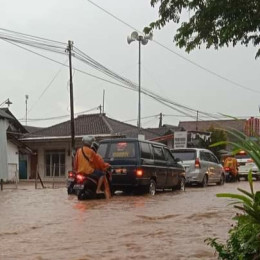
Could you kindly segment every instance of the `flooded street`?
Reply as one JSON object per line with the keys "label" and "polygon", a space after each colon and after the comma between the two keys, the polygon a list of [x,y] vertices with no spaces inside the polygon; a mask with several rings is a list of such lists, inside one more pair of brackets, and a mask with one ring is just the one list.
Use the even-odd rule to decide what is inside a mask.
{"label": "flooded street", "polygon": [[[96,259],[179,259],[218,259],[214,255],[214,250],[205,244],[204,240],[208,237],[219,237],[224,240],[232,222],[231,218],[236,212],[232,206],[228,206],[229,200],[221,198],[216,198],[215,193],[226,192],[238,193],[237,187],[249,190],[248,182],[242,181],[238,183],[228,183],[223,186],[211,186],[204,188],[188,187],[185,192],[160,192],[153,197],[148,195],[136,196],[116,195],[110,200],[78,201],[76,196],[68,196],[65,187],[53,189],[49,188],[35,190],[32,184],[20,184],[17,190],[8,188],[0,193],[0,217],[1,221],[0,230],[0,260],[27,260],[34,259],[41,260],[54,259],[73,260]],[[254,182],[255,189],[260,189],[260,182]]]}

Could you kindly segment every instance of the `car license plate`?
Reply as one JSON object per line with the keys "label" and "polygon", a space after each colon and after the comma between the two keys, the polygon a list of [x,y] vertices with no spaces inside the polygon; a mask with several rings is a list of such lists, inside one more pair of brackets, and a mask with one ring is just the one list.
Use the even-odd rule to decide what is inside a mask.
{"label": "car license plate", "polygon": [[114,172],[116,174],[126,174],[127,172],[127,170],[123,168],[117,168],[119,169],[115,169]]}
{"label": "car license plate", "polygon": [[83,184],[75,184],[73,188],[73,189],[77,190],[81,190],[85,187],[84,186]]}

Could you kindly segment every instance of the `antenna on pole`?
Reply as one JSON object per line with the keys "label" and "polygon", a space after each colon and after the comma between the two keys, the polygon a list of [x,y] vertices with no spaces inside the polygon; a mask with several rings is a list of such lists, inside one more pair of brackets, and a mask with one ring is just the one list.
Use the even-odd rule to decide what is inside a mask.
{"label": "antenna on pole", "polygon": [[104,109],[105,99],[105,90],[103,90],[103,115],[105,112],[105,107]]}

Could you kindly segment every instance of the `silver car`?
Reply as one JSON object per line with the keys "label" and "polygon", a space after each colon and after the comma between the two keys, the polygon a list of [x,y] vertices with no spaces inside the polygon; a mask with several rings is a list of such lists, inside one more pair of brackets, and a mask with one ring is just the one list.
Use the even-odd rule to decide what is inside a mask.
{"label": "silver car", "polygon": [[186,173],[186,184],[195,184],[200,185],[203,187],[207,186],[208,183],[216,183],[219,185],[223,185],[225,180],[224,170],[222,166],[217,158],[210,150],[197,148],[182,148],[178,149],[172,149],[171,151],[174,156],[175,160],[179,161],[185,169]]}

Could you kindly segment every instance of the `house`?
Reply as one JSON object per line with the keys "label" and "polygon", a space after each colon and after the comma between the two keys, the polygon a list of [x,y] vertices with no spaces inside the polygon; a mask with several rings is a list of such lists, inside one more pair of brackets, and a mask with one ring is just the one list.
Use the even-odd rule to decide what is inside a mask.
{"label": "house", "polygon": [[208,131],[208,130],[210,127],[226,129],[231,128],[244,132],[245,131],[245,127],[247,120],[245,119],[241,119],[233,120],[235,119],[232,119],[228,120],[215,120],[195,121],[180,121],[178,126],[185,129],[187,131]]}
{"label": "house", "polygon": [[[179,122],[179,127],[183,127],[184,128],[188,131],[208,131],[211,127],[225,130],[230,130],[234,129],[239,131],[243,133],[250,138],[255,138],[256,136],[260,136],[260,119],[252,117],[248,118],[250,119],[240,119],[218,120],[196,121],[183,121]],[[236,141],[234,137],[228,134],[227,133],[227,139],[232,142]],[[231,145],[227,145],[226,149],[230,151],[233,147]]]}
{"label": "house", "polygon": [[[48,180],[54,178],[61,179],[66,177],[68,171],[72,169],[72,157],[73,151],[71,151],[71,123],[70,120],[64,122],[26,134],[19,140],[21,141],[32,149],[34,153],[28,158],[27,179],[35,178],[37,171],[42,179]],[[106,138],[131,137],[138,137],[139,132],[137,127],[132,125],[121,122],[108,117],[104,114],[100,113],[101,114],[95,114],[81,115],[75,118],[74,122],[75,128],[75,144],[76,148],[81,146],[81,140],[84,135],[93,135],[97,141]],[[151,139],[158,136],[149,130],[142,129],[141,132],[145,137],[147,139]]]}
{"label": "house", "polygon": [[21,157],[25,156],[31,153],[31,150],[23,143],[18,139],[23,135],[27,133],[27,131],[19,122],[9,110],[8,108],[0,108],[0,155],[1,153],[0,160],[0,179],[3,179],[5,181],[14,181],[19,179],[19,171],[21,167],[20,162]]}

